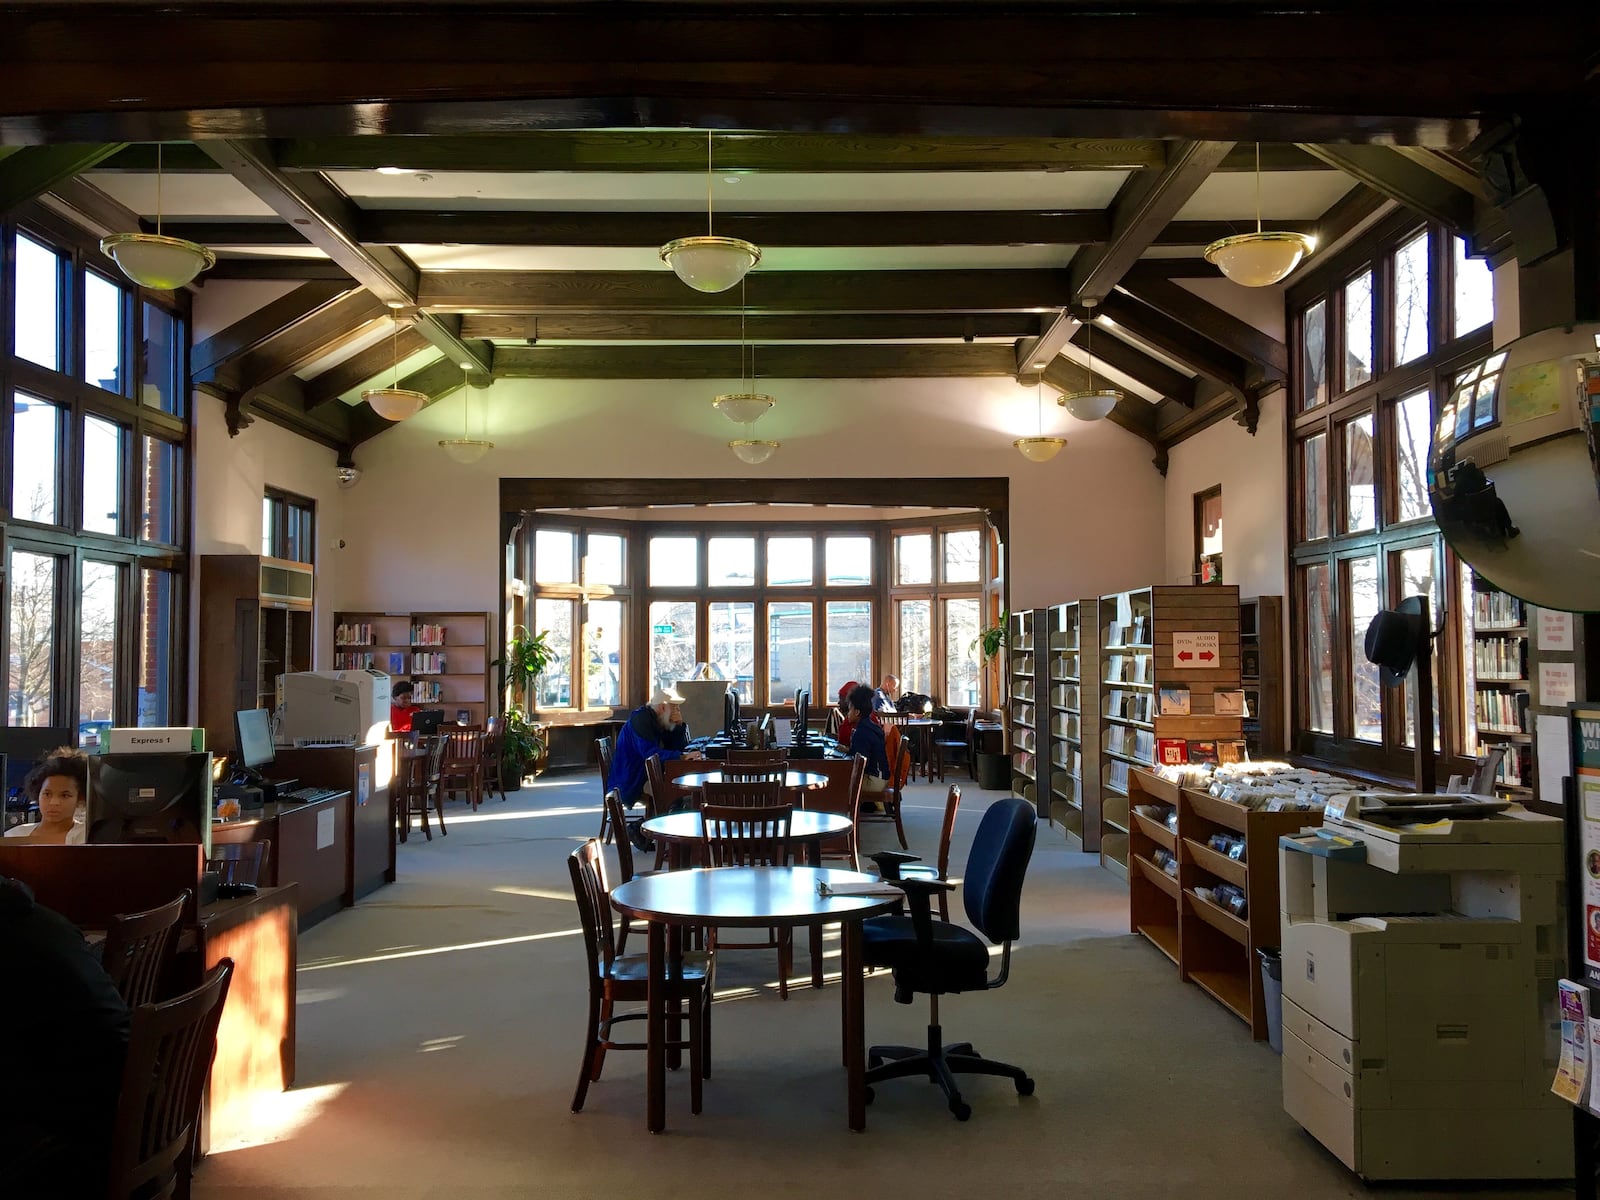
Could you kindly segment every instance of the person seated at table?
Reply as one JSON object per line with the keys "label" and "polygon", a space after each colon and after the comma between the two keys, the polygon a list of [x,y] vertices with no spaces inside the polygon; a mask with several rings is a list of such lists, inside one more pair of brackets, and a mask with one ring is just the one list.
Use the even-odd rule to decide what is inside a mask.
{"label": "person seated at table", "polygon": [[393,734],[411,733],[413,717],[419,707],[413,704],[414,686],[410,680],[401,679],[394,683],[391,690],[390,730]]}
{"label": "person seated at table", "polygon": [[0,1093],[8,1102],[4,1133],[0,1133],[0,1195],[11,1197],[72,1197],[104,1195],[112,1129],[130,1029],[130,1014],[115,986],[77,928],[63,916],[37,903],[31,890],[20,881],[0,876],[0,961],[6,966],[6,999],[23,1021],[0,1054]]}
{"label": "person seated at table", "polygon": [[847,716],[854,722],[849,747],[852,755],[861,755],[867,760],[863,784],[863,795],[882,793],[887,786],[890,772],[885,741],[885,730],[874,714],[874,691],[866,685],[858,685],[849,693]]}
{"label": "person seated at table", "polygon": [[39,822],[15,826],[4,834],[8,838],[22,838],[33,844],[55,844],[82,845],[86,839],[84,807],[87,797],[87,756],[83,751],[70,747],[61,747],[52,751],[32,769],[25,782],[25,790],[31,802],[39,808]]}
{"label": "person seated at table", "polygon": [[[702,753],[686,751],[689,731],[681,712],[683,697],[673,690],[657,688],[647,704],[634,709],[618,735],[609,780],[625,807],[631,809],[642,797],[646,781],[645,759],[656,757],[664,762],[679,758],[698,759],[703,757]],[[631,843],[642,852],[654,851],[654,843],[641,831],[642,817],[628,819],[626,833]]]}
{"label": "person seated at table", "polygon": [[872,693],[873,709],[879,712],[897,712],[900,695],[900,682],[897,676],[891,673],[885,675],[876,692]]}
{"label": "person seated at table", "polygon": [[840,745],[846,746],[850,744],[854,726],[853,712],[849,703],[849,695],[860,683],[855,680],[850,680],[841,687],[838,694],[838,709],[840,720],[835,733],[835,738]]}

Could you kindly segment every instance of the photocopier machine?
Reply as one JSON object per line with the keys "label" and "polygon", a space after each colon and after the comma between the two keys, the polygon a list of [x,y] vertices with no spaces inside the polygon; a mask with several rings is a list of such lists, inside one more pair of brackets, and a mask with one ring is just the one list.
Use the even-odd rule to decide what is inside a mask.
{"label": "photocopier machine", "polygon": [[1563,822],[1502,801],[1464,796],[1398,796],[1364,791],[1330,801],[1320,830],[1280,839],[1283,997],[1283,1090],[1285,1110],[1351,1169],[1371,1180],[1571,1178],[1573,1170],[1571,1110],[1550,1091],[1559,1057],[1557,978],[1564,951],[1560,895],[1563,873]]}

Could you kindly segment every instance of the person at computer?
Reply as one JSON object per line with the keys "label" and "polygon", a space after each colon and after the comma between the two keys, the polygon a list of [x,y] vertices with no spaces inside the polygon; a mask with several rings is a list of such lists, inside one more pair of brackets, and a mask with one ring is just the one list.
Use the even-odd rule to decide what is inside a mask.
{"label": "person at computer", "polygon": [[[654,756],[664,762],[679,758],[698,759],[704,756],[700,752],[686,750],[690,733],[680,711],[683,697],[673,690],[657,687],[647,704],[633,710],[618,736],[609,779],[625,807],[632,810],[643,794],[646,782],[646,760]],[[628,819],[626,834],[633,845],[642,852],[653,851],[653,842],[641,831],[642,817]]]}
{"label": "person at computer", "polygon": [[853,711],[849,703],[850,693],[859,685],[859,681],[850,680],[840,687],[838,695],[838,711],[841,718],[834,736],[840,745],[846,746],[850,744],[854,723]]}
{"label": "person at computer", "polygon": [[68,747],[62,747],[50,752],[30,773],[24,786],[29,799],[40,811],[40,821],[16,826],[4,833],[7,838],[22,838],[33,844],[82,845],[86,840],[85,813],[88,761],[83,751]]}
{"label": "person at computer", "polygon": [[866,759],[866,768],[863,780],[863,795],[882,793],[887,788],[890,771],[887,755],[884,728],[874,714],[875,700],[874,690],[863,684],[855,687],[848,696],[847,716],[853,723],[849,746],[852,755],[860,755]]}
{"label": "person at computer", "polygon": [[4,1133],[0,1135],[0,1197],[74,1197],[104,1195],[113,1122],[130,1030],[130,1013],[113,983],[77,928],[63,916],[38,903],[25,883],[0,875],[0,962],[6,965],[6,998],[29,1027],[8,1039],[0,1060],[0,1093],[8,1102]]}
{"label": "person at computer", "polygon": [[390,727],[392,733],[410,733],[412,729],[412,719],[418,708],[412,701],[414,686],[411,681],[402,679],[393,684],[391,691]]}
{"label": "person at computer", "polygon": [[876,691],[872,693],[873,709],[879,712],[896,712],[900,694],[900,681],[895,674],[886,674]]}

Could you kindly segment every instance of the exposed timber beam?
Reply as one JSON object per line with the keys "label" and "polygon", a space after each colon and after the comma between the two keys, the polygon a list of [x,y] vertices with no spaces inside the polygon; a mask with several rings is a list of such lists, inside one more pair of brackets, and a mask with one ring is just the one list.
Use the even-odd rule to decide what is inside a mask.
{"label": "exposed timber beam", "polygon": [[429,344],[414,327],[407,325],[398,330],[396,338],[383,340],[341,361],[305,382],[303,402],[308,410],[334,401],[352,389],[378,377]]}
{"label": "exposed timber beam", "polygon": [[1433,170],[1405,156],[1392,147],[1380,145],[1323,145],[1304,143],[1301,149],[1429,219],[1440,222],[1455,232],[1470,233],[1474,222],[1473,194],[1452,183]]}
{"label": "exposed timber beam", "polygon": [[264,258],[219,258],[215,266],[198,277],[196,285],[202,287],[209,281],[298,281],[317,280],[342,282],[347,288],[356,282],[347,270],[332,261],[315,258]]}
{"label": "exposed timber beam", "polygon": [[1039,318],[1031,313],[986,313],[971,315],[944,313],[894,313],[791,315],[717,313],[672,315],[556,313],[540,315],[469,314],[463,317],[462,337],[545,341],[644,341],[737,342],[743,337],[756,342],[803,341],[963,341],[968,338],[1013,340],[1037,333]]}
{"label": "exposed timber beam", "polygon": [[[1094,359],[1179,405],[1193,407],[1195,400],[1195,379],[1119,339],[1102,323],[1099,328],[1099,336],[1093,343]],[[1074,345],[1089,350],[1089,337],[1086,329],[1080,329],[1072,339]]]}
{"label": "exposed timber beam", "polygon": [[[1156,449],[1161,449],[1156,430],[1156,407],[1140,398],[1126,396],[1113,409],[1106,419],[1150,443]],[[1043,379],[1049,388],[1063,393],[1088,388],[1088,371],[1069,360],[1057,358],[1043,373]]]}
{"label": "exposed timber beam", "polygon": [[[761,378],[886,378],[1003,376],[1015,372],[1011,347],[1002,345],[869,345],[822,346],[775,345],[758,347]],[[501,347],[496,357],[496,377],[528,377],[569,379],[738,379],[738,364],[726,346],[683,345],[661,346],[603,346]]]}
{"label": "exposed timber beam", "polygon": [[310,281],[245,316],[193,348],[190,355],[191,374],[196,384],[216,381],[220,369],[250,349],[287,330],[350,290],[349,282]]}
{"label": "exposed timber beam", "polygon": [[1081,326],[1079,319],[1069,310],[1064,309],[1047,318],[1038,336],[1017,341],[1013,350],[1017,376],[1033,374],[1046,369],[1072,339]]}
{"label": "exposed timber beam", "polygon": [[1428,147],[1408,145],[1397,145],[1392,147],[1397,153],[1437,175],[1455,187],[1467,192],[1478,199],[1488,199],[1487,190],[1479,173],[1464,157],[1448,151]]}
{"label": "exposed timber beam", "polygon": [[51,190],[40,198],[42,204],[64,214],[79,224],[87,224],[104,234],[137,230],[143,227],[141,220],[137,214],[82,178],[78,177],[57,183]]}
{"label": "exposed timber beam", "polygon": [[[755,272],[750,275],[745,298],[750,313],[786,314],[847,313],[960,313],[1044,312],[1066,304],[1067,275],[1063,269],[1033,270],[957,270],[825,272]],[[685,287],[671,272],[663,271],[532,272],[442,271],[424,273],[418,303],[425,310],[445,312],[543,315],[547,313],[739,313],[740,291],[706,295]]]}
{"label": "exposed timber beam", "polygon": [[371,334],[375,322],[384,321],[388,311],[363,289],[347,293],[276,337],[267,340],[245,352],[225,370],[238,384],[247,396],[255,389],[287,376],[294,375],[318,359],[334,354]]}
{"label": "exposed timber beam", "polygon": [[1170,146],[1166,165],[1159,172],[1146,171],[1129,178],[1113,205],[1111,237],[1104,243],[1078,253],[1070,266],[1073,300],[1078,304],[1093,304],[1103,300],[1132,265],[1149,249],[1159,234],[1230,151],[1234,143],[1218,141],[1184,141]]}
{"label": "exposed timber beam", "polygon": [[1249,384],[1244,360],[1192,331],[1175,319],[1123,291],[1117,291],[1106,297],[1100,311],[1134,336],[1196,372],[1243,395]]}
{"label": "exposed timber beam", "polygon": [[51,190],[121,150],[125,143],[69,144],[23,146],[0,158],[0,212],[6,211]]}
{"label": "exposed timber beam", "polygon": [[[419,272],[404,256],[389,248],[363,246],[352,231],[358,212],[355,205],[318,173],[304,173],[290,176],[278,168],[268,143],[221,140],[200,142],[205,152],[283,218],[302,230],[306,238],[389,307],[409,309],[416,305]],[[448,322],[426,312],[417,319],[418,330],[454,362],[471,363],[478,372],[489,373],[492,369],[493,347],[463,342]]]}
{"label": "exposed timber beam", "polygon": [[1288,379],[1288,354],[1284,343],[1216,306],[1173,280],[1134,270],[1122,282],[1127,291],[1211,342],[1255,367],[1258,377],[1251,382],[1282,382]]}

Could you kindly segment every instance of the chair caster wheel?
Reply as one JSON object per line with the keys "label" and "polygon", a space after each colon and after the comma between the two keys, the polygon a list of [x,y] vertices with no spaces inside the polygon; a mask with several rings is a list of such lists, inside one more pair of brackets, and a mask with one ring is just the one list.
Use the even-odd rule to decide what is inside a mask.
{"label": "chair caster wheel", "polygon": [[950,1110],[957,1120],[965,1122],[970,1118],[972,1110],[970,1106],[963,1102],[959,1101],[955,1101],[950,1104]]}
{"label": "chair caster wheel", "polygon": [[864,1097],[865,1103],[869,1104],[873,1103],[875,1096],[875,1092],[873,1088],[869,1086],[864,1089]]}
{"label": "chair caster wheel", "polygon": [[1035,1090],[1035,1081],[1030,1077],[1024,1077],[1016,1082],[1016,1087],[1017,1093],[1021,1096],[1030,1096],[1034,1094]]}

